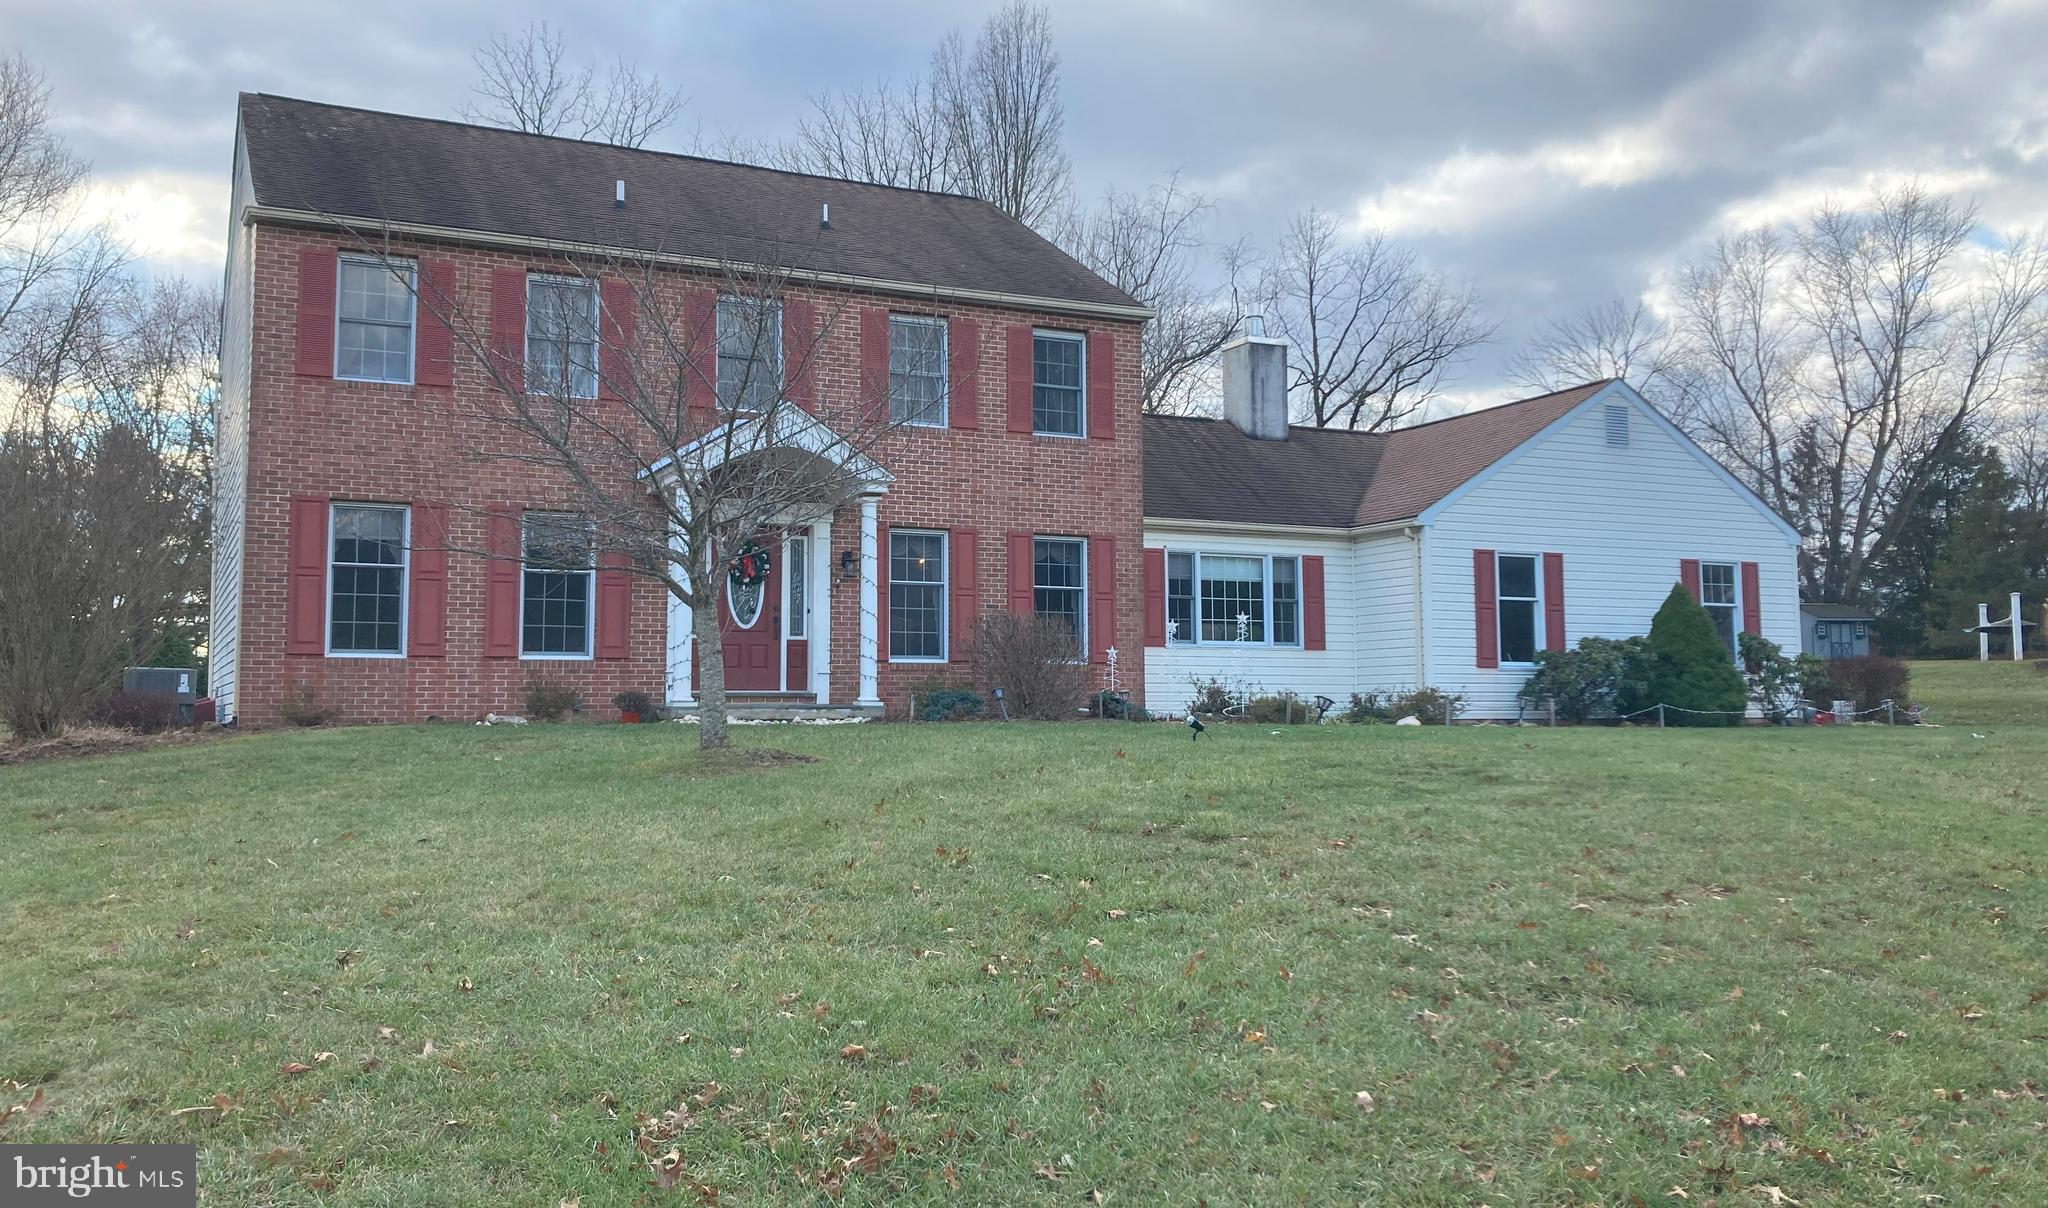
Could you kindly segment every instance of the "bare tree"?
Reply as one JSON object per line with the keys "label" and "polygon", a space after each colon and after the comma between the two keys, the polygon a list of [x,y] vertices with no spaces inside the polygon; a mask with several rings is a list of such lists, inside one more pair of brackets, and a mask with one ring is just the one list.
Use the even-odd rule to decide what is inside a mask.
{"label": "bare tree", "polygon": [[71,153],[53,129],[48,112],[48,90],[41,73],[22,57],[0,61],[0,336],[7,332],[19,310],[34,303],[44,285],[64,274],[84,246],[92,242],[93,232],[82,232],[66,218],[76,191],[86,178],[86,164]]}
{"label": "bare tree", "polygon": [[[1142,409],[1149,413],[1188,414],[1216,353],[1228,342],[1242,317],[1234,282],[1213,285],[1200,279],[1198,259],[1206,248],[1200,227],[1210,207],[1206,199],[1182,189],[1176,174],[1143,194],[1126,194],[1110,188],[1093,212],[1071,214],[1060,231],[1059,243],[1076,259],[1155,313],[1144,329],[1142,349]],[[1236,263],[1235,248],[1224,260]]]}
{"label": "bare tree", "polygon": [[643,74],[622,58],[600,79],[593,63],[570,63],[560,34],[543,21],[530,25],[518,36],[498,35],[471,54],[478,76],[471,88],[479,100],[460,111],[470,121],[539,134],[593,139],[638,148],[673,123],[686,103],[679,91],[665,86],[656,74]]}
{"label": "bare tree", "polygon": [[1664,407],[1682,372],[1672,330],[1639,299],[1631,303],[1617,298],[1568,316],[1546,321],[1527,345],[1517,352],[1509,364],[1510,380],[1531,390],[1552,391],[1603,379],[1620,378]]}
{"label": "bare tree", "polygon": [[882,83],[866,91],[847,91],[835,97],[812,97],[813,115],[799,121],[795,136],[768,152],[767,161],[785,169],[892,186],[942,192],[955,190],[954,156],[950,153],[945,115],[931,82],[916,79],[900,87]]}
{"label": "bare tree", "polygon": [[[550,273],[604,300],[596,312],[576,302],[531,311],[524,342],[502,343],[488,320],[426,286],[416,287],[420,308],[448,326],[458,355],[482,367],[489,389],[455,392],[450,404],[466,459],[519,466],[549,499],[534,501],[570,519],[562,539],[596,549],[600,562],[656,582],[690,608],[697,655],[700,747],[729,746],[721,603],[738,557],[788,528],[823,519],[886,479],[873,452],[896,435],[907,418],[892,413],[888,375],[825,392],[827,348],[857,339],[861,311],[846,292],[806,281],[780,265],[801,257],[769,254],[760,261],[725,261],[709,274],[684,274],[644,258],[564,256]],[[388,237],[377,232],[358,232],[363,250],[388,257]],[[503,558],[503,548],[465,551]],[[388,260],[410,288],[412,275]]]}
{"label": "bare tree", "polygon": [[1458,366],[1493,333],[1493,325],[1483,317],[1476,293],[1423,266],[1411,250],[1378,233],[1347,239],[1332,216],[1313,208],[1295,217],[1261,274],[1257,295],[1274,330],[1293,345],[1297,358],[1291,367],[1296,408],[1315,426],[1377,431],[1398,426],[1438,395]]}
{"label": "bare tree", "polygon": [[1062,143],[1064,118],[1059,92],[1059,54],[1053,49],[1050,18],[1044,7],[1024,0],[1014,0],[987,19],[970,49],[957,29],[942,42],[933,58],[933,86],[945,121],[955,177],[967,192],[990,202],[1027,225],[1039,226],[1057,214],[1068,192],[1069,162]]}
{"label": "bare tree", "polygon": [[765,158],[776,166],[874,183],[967,194],[987,201],[1028,225],[1045,229],[1063,217],[1069,189],[1069,162],[1063,144],[1063,110],[1059,95],[1059,56],[1053,47],[1050,19],[1042,5],[1015,0],[985,20],[971,46],[956,28],[934,50],[928,75],[901,85],[880,83],[868,90],[813,97],[813,115],[799,123],[796,135],[771,149]]}

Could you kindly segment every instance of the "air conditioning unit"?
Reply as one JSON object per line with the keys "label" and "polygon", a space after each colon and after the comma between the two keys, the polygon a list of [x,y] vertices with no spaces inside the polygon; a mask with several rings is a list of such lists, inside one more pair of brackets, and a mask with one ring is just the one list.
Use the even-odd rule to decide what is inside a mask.
{"label": "air conditioning unit", "polygon": [[180,724],[191,725],[194,699],[196,699],[197,671],[192,668],[146,667],[129,667],[124,672],[123,687],[125,691],[142,694],[169,696],[175,701]]}

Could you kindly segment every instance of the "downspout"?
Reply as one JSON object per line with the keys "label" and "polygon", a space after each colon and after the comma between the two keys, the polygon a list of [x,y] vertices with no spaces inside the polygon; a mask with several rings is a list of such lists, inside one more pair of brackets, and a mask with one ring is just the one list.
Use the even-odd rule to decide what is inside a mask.
{"label": "downspout", "polygon": [[1426,685],[1425,653],[1426,649],[1426,613],[1424,608],[1425,594],[1423,583],[1423,555],[1422,548],[1423,528],[1419,524],[1408,527],[1405,531],[1411,543],[1411,581],[1413,598],[1412,615],[1414,619],[1413,631],[1414,687],[1418,690]]}

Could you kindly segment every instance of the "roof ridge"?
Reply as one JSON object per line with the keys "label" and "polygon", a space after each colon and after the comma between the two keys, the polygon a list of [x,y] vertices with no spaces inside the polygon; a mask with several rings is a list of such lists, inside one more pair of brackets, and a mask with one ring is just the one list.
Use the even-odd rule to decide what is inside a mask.
{"label": "roof ridge", "polygon": [[1623,379],[1613,377],[1587,381],[1576,385],[1491,405],[1400,428],[1384,430],[1380,435],[1411,432],[1450,422],[1484,415],[1581,391],[1604,387]]}
{"label": "roof ridge", "polygon": [[256,98],[478,131],[498,135],[579,145],[667,159],[719,165],[787,177],[817,180],[860,188],[885,190],[922,196],[959,200],[994,209],[994,204],[970,194],[917,188],[775,167],[719,157],[630,146],[593,139],[554,134],[544,134],[442,117],[428,116],[266,92],[244,92],[239,94],[242,99]]}

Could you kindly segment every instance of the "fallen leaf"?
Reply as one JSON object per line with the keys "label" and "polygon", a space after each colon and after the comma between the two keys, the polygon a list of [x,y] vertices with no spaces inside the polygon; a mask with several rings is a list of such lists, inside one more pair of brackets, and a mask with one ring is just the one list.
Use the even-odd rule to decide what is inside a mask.
{"label": "fallen leaf", "polygon": [[376,1030],[375,1040],[385,1042],[396,1042],[399,1038],[398,1032],[393,1028],[386,1026],[379,1026]]}
{"label": "fallen leaf", "polygon": [[856,1061],[865,1059],[866,1051],[863,1045],[849,1043],[842,1048],[840,1054],[843,1059]]}
{"label": "fallen leaf", "polygon": [[648,1163],[656,1187],[663,1190],[671,1190],[680,1182],[684,1174],[684,1163],[679,1150],[673,1149]]}
{"label": "fallen leaf", "polygon": [[1771,1205],[1799,1205],[1800,1202],[1784,1192],[1782,1188],[1774,1185],[1762,1185],[1760,1189],[1767,1198]]}
{"label": "fallen leaf", "polygon": [[310,1071],[312,1066],[299,1062],[294,1061],[285,1063],[280,1067],[280,1072],[288,1076],[297,1076]]}
{"label": "fallen leaf", "polygon": [[1112,921],[1119,921],[1127,917],[1127,911],[1120,909],[1109,909],[1106,912],[1106,917]]}
{"label": "fallen leaf", "polygon": [[1360,1112],[1369,1114],[1375,1111],[1377,1106],[1373,1096],[1369,1092],[1361,1090],[1356,1093],[1354,1099],[1354,1105]]}
{"label": "fallen leaf", "polygon": [[457,986],[458,990],[463,993],[469,993],[474,991],[474,985],[471,979],[465,976],[459,979]]}
{"label": "fallen leaf", "polygon": [[1732,988],[1724,997],[1724,1002],[1731,1004],[1741,1000],[1743,996],[1743,990],[1739,985]]}

